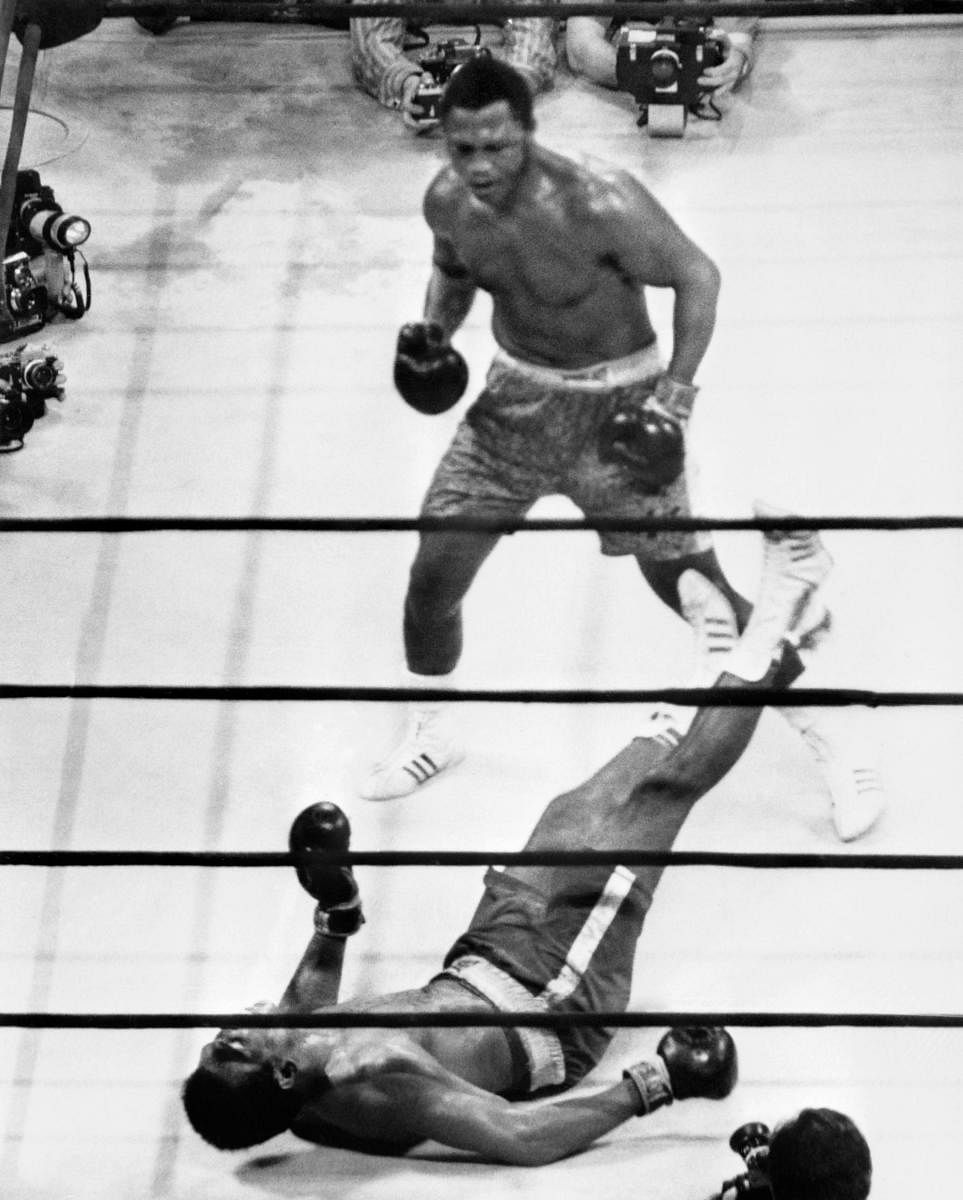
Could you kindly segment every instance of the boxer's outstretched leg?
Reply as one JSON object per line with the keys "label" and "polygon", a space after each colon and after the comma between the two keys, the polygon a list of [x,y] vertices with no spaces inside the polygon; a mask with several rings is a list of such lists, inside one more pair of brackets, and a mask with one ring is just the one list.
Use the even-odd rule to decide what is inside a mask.
{"label": "boxer's outstretched leg", "polygon": [[[759,707],[700,707],[687,733],[675,747],[658,738],[638,737],[586,782],[550,801],[525,846],[525,850],[669,850],[693,805],[726,775],[747,747],[762,712]],[[556,868],[514,866],[510,871],[547,894],[552,894]],[[722,690],[771,685],[780,665],[774,662],[763,679],[751,683],[725,672],[714,685]],[[648,892],[654,887],[662,868],[632,868]]]}

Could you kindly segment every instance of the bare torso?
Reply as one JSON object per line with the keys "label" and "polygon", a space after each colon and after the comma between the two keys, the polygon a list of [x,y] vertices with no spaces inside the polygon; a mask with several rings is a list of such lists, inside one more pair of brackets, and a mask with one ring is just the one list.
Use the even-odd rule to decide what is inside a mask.
{"label": "bare torso", "polygon": [[632,208],[634,198],[627,178],[620,172],[589,169],[535,145],[532,158],[513,203],[505,209],[492,208],[476,199],[451,170],[443,171],[434,182],[425,206],[428,220],[476,285],[493,295],[493,334],[502,348],[525,361],[574,369],[636,352],[651,343],[655,336],[646,308],[638,260],[630,262],[612,231]]}
{"label": "bare torso", "polygon": [[[393,1048],[433,1059],[439,1066],[469,1084],[491,1093],[507,1092],[516,1083],[509,1043],[502,1029],[495,1027],[433,1027],[405,1030],[360,1028],[326,1031],[324,1041],[345,1057],[372,1057],[373,1045],[379,1054]],[[402,1152],[424,1138],[411,1125],[403,1105],[399,1105],[375,1079],[336,1086],[305,1107],[292,1127],[299,1136],[322,1142],[339,1142],[338,1134],[346,1134],[354,1148],[376,1147],[381,1152],[391,1149]],[[364,1012],[460,1013],[493,1011],[490,1003],[453,980],[439,978],[422,988],[379,997],[373,1001],[355,1000],[336,1005],[331,1011]]]}

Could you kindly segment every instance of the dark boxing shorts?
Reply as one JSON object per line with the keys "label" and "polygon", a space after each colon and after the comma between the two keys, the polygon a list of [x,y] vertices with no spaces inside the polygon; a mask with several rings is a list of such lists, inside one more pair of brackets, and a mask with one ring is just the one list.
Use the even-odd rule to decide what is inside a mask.
{"label": "dark boxing shorts", "polygon": [[[630,356],[581,370],[565,371],[524,363],[499,350],[488,373],[485,389],[467,412],[435,473],[421,511],[430,517],[471,516],[518,519],[542,496],[562,494],[571,499],[588,519],[691,516],[686,472],[661,491],[650,495],[632,484],[623,465],[600,460],[598,449],[600,425],[616,408],[637,397],[640,405],[663,368],[655,344]],[[670,532],[600,532],[601,552],[610,555],[633,554],[646,559],[665,560],[704,550],[710,543],[706,534]]]}
{"label": "dark boxing shorts", "polygon": [[[647,906],[637,889],[634,874],[625,867],[607,868],[558,868],[554,873],[550,895],[537,890],[508,870],[486,872],[484,894],[467,932],[455,943],[445,960],[445,975],[459,980],[503,1011],[553,1012],[561,1009],[578,1012],[623,1011],[628,1004],[636,945]],[[613,1029],[581,1027],[553,1030],[522,1027],[509,1031],[520,1079],[512,1096],[550,1092],[573,1086],[599,1062],[614,1033]]]}

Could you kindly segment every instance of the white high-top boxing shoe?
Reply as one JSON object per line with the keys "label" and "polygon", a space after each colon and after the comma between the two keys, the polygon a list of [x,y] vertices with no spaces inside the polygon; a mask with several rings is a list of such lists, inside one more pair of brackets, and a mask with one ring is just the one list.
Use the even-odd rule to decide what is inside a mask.
{"label": "white high-top boxing shoe", "polygon": [[[817,531],[787,530],[772,530],[763,532],[763,558],[760,582],[750,618],[726,668],[748,681],[761,680],[784,642],[796,643],[811,635],[814,630],[829,619],[817,591],[832,569],[832,560]],[[757,501],[754,510],[758,517],[780,517],[791,515]]]}
{"label": "white high-top boxing shoe", "polygon": [[401,740],[387,756],[375,765],[359,789],[361,798],[372,801],[389,800],[409,795],[464,758],[464,750],[453,736],[448,718],[439,705],[414,702],[409,707],[405,728]]}
{"label": "white high-top boxing shoe", "polygon": [[[694,643],[694,662],[690,687],[710,687],[725,669],[724,660],[740,637],[735,613],[724,593],[697,569],[688,569],[680,575],[677,585],[682,614],[692,631]],[[693,720],[697,709],[691,706],[682,706],[661,702],[647,707],[640,736],[657,739],[670,748],[678,744]]]}
{"label": "white high-top boxing shoe", "polygon": [[799,732],[818,764],[831,796],[831,816],[837,835],[843,841],[850,841],[865,835],[883,814],[886,801],[884,788],[878,764],[878,752],[869,728],[872,716],[863,708],[785,707],[778,710],[793,728]]}
{"label": "white high-top boxing shoe", "polygon": [[[885,806],[885,796],[870,728],[870,714],[865,710],[825,707],[786,707],[776,709],[799,734],[814,756],[831,794],[833,825],[840,839],[848,842],[863,835],[876,823]],[[798,649],[808,673],[801,680],[803,686],[812,686],[807,668],[817,650],[823,657],[829,649],[831,618],[818,589],[833,564],[816,531],[765,533],[763,579],[771,566],[784,579],[768,590],[784,612],[792,602],[792,582],[812,582],[791,622],[787,641]],[[756,516],[782,517],[790,514],[758,502],[755,506]],[[760,597],[768,595],[765,582]]]}

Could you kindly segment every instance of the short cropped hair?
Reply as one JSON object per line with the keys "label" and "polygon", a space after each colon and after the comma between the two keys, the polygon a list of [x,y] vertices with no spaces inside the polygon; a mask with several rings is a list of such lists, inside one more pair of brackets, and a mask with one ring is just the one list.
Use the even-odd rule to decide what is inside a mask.
{"label": "short cropped hair", "polygon": [[194,1130],[208,1143],[221,1150],[239,1150],[262,1143],[288,1129],[297,1114],[300,1105],[289,1092],[277,1086],[270,1063],[264,1063],[240,1082],[227,1080],[200,1064],[184,1083],[182,1090],[182,1100],[186,1114]]}
{"label": "short cropped hair", "polygon": [[439,116],[443,125],[452,109],[459,108],[476,111],[500,101],[506,101],[513,116],[527,131],[535,128],[532,94],[523,76],[512,66],[490,55],[478,55],[457,69],[448,81],[439,102]]}
{"label": "short cropped hair", "polygon": [[768,1169],[775,1200],[866,1200],[871,1189],[872,1165],[869,1147],[864,1137],[850,1118],[832,1109],[803,1109],[795,1118],[781,1124],[772,1136],[768,1160]]}

